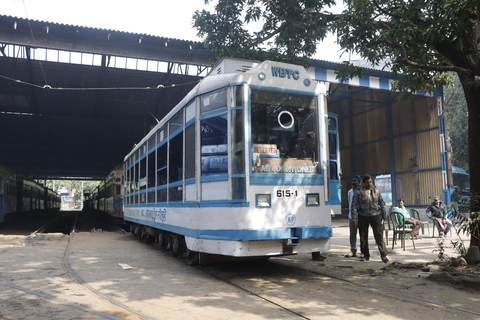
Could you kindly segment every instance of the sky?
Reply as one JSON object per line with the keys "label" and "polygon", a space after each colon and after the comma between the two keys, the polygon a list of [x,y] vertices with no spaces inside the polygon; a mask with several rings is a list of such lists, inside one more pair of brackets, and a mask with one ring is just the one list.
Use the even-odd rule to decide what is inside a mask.
{"label": "sky", "polygon": [[[204,0],[137,0],[133,1],[111,0],[83,0],[79,1],[63,0],[0,0],[0,14],[42,21],[87,27],[106,29],[186,40],[201,41],[196,34],[196,30],[192,26],[193,11],[205,9],[213,11],[213,5],[206,6]],[[334,43],[335,37],[331,36],[326,41],[319,45],[319,49],[315,59],[325,60],[334,62],[347,59],[344,55],[340,60],[339,46]]]}

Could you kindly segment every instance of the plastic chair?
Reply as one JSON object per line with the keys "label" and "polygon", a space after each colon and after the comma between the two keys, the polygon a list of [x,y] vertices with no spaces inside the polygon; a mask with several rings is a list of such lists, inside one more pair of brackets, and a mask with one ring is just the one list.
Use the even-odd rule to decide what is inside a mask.
{"label": "plastic chair", "polygon": [[428,234],[430,234],[429,225],[429,221],[425,220],[421,220],[420,218],[420,214],[419,213],[416,209],[412,208],[411,207],[410,211],[413,218],[418,220],[422,222],[422,235],[426,233],[424,233],[424,228],[425,224],[427,226]]}
{"label": "plastic chair", "polygon": [[392,229],[390,218],[388,214],[386,217],[386,220],[383,221],[383,229],[385,233],[385,241],[387,247],[388,245],[388,235],[389,231],[393,231],[393,227]]}
{"label": "plastic chair", "polygon": [[405,252],[405,239],[408,234],[411,238],[414,249],[415,249],[414,236],[414,229],[412,228],[407,227],[404,222],[404,218],[402,214],[397,212],[392,212],[390,217],[392,222],[393,222],[393,231],[394,233],[392,245],[392,249],[393,251],[396,240],[397,235],[400,236],[401,242],[401,246]]}

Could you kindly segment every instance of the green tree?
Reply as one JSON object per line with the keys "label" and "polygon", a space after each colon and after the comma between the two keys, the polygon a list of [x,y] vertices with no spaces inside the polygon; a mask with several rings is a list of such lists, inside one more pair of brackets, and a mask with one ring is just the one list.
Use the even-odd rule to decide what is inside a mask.
{"label": "green tree", "polygon": [[[381,65],[393,73],[402,75],[395,87],[405,94],[423,89],[432,92],[436,86],[445,84],[449,81],[448,71],[457,73],[464,91],[468,109],[469,163],[471,178],[471,190],[475,193],[480,192],[480,165],[480,148],[476,147],[475,139],[480,138],[480,126],[476,123],[480,116],[480,56],[479,52],[480,30],[480,7],[477,0],[344,0],[345,8],[341,15],[334,15],[327,11],[336,0],[218,0],[214,13],[198,10],[194,15],[194,25],[205,42],[219,57],[225,56],[251,58],[260,58],[262,49],[277,60],[304,62],[314,54],[317,46],[330,30],[337,32],[338,42],[343,49],[360,54],[374,65]],[[338,70],[340,79],[363,73],[360,69],[345,63]],[[247,25],[254,22],[263,26],[257,30],[250,32]],[[472,237],[471,245],[480,246],[479,238]]]}
{"label": "green tree", "polygon": [[453,89],[453,95],[448,105],[449,130],[452,148],[452,165],[463,169],[469,172],[468,157],[468,127],[464,125],[468,122],[468,112],[464,94],[459,79],[455,74],[453,85],[447,87],[445,91],[448,92]]}

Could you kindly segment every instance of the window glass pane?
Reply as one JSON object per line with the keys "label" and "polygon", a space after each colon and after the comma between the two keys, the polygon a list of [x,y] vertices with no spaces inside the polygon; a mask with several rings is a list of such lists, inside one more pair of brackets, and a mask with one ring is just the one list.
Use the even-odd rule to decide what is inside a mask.
{"label": "window glass pane", "polygon": [[252,159],[253,163],[253,172],[270,173],[303,174],[312,174],[320,172],[319,159],[319,152],[317,102],[317,98],[313,96],[294,94],[283,92],[274,92],[258,90],[252,90],[251,117],[251,123],[253,151]]}
{"label": "window glass pane", "polygon": [[150,203],[155,203],[155,191],[150,192],[148,193],[147,202]]}
{"label": "window glass pane", "polygon": [[185,133],[185,179],[194,178],[195,176],[195,124],[186,128]]}
{"label": "window glass pane", "polygon": [[173,134],[176,131],[181,128],[182,128],[183,124],[183,109],[182,111],[171,120],[170,119],[169,126],[169,135]]}
{"label": "window glass pane", "polygon": [[329,154],[330,160],[336,160],[337,158],[337,135],[332,133],[329,133]]}
{"label": "window glass pane", "polygon": [[226,173],[228,172],[228,156],[227,133],[227,115],[206,119],[201,121],[201,138],[202,174],[203,176],[215,174]]}
{"label": "window glass pane", "polygon": [[148,151],[149,150],[150,150],[155,147],[156,143],[155,140],[156,142],[156,135],[154,135],[149,139],[148,144],[148,148],[147,153]]}
{"label": "window glass pane", "polygon": [[165,129],[160,130],[157,134],[157,144],[158,144],[164,140],[165,138]]}
{"label": "window glass pane", "polygon": [[211,111],[227,107],[227,92],[228,91],[224,90],[223,91],[217,92],[201,98],[201,114]]}
{"label": "window glass pane", "polygon": [[139,190],[138,185],[139,187],[139,174],[138,176],[139,171],[139,167],[140,163],[137,163],[134,167],[134,172],[133,170],[134,175],[134,179],[133,192],[135,192]]}
{"label": "window glass pane", "polygon": [[194,102],[192,103],[186,107],[186,119],[185,121],[186,123],[192,119],[195,118],[196,108],[196,103]]}
{"label": "window glass pane", "polygon": [[[167,144],[164,145],[157,149],[157,186],[165,185],[167,182]],[[166,197],[165,200],[166,202]]]}
{"label": "window glass pane", "polygon": [[243,107],[244,105],[243,93],[244,91],[244,86],[237,86],[236,89],[236,107]]}
{"label": "window glass pane", "polygon": [[147,173],[146,162],[147,158],[145,156],[140,162],[140,175],[139,184],[140,190],[142,190],[146,188],[147,184]]}
{"label": "window glass pane", "polygon": [[183,133],[174,137],[169,143],[170,147],[169,156],[169,183],[179,181],[183,179]]}
{"label": "window glass pane", "polygon": [[232,110],[232,123],[233,125],[231,130],[232,138],[232,174],[241,174],[245,173],[244,148],[244,123],[243,110]]}
{"label": "window glass pane", "polygon": [[179,187],[170,187],[169,190],[169,201],[171,202],[178,201],[182,201],[183,199],[183,190],[182,186],[177,186]]}
{"label": "window glass pane", "polygon": [[148,155],[148,188],[156,187],[155,186],[156,173],[155,166],[156,163],[155,158],[155,151]]}
{"label": "window glass pane", "polygon": [[157,190],[157,202],[166,202],[167,200],[167,189],[160,189],[162,190]]}

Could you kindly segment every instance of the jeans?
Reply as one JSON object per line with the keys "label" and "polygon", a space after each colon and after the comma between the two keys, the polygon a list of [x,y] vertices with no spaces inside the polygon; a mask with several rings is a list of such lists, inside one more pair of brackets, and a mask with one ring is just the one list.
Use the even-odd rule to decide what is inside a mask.
{"label": "jeans", "polygon": [[379,250],[380,254],[383,259],[387,254],[383,237],[382,226],[382,215],[380,214],[373,216],[363,216],[359,214],[358,217],[358,225],[360,237],[360,247],[361,251],[365,258],[369,258],[370,256],[369,248],[368,243],[368,233],[369,225],[372,227],[375,240],[377,246]]}
{"label": "jeans", "polygon": [[357,250],[357,245],[356,247],[357,240],[358,226],[357,228],[353,227],[353,221],[354,220],[350,219],[349,220],[350,239],[351,252],[356,254]]}

